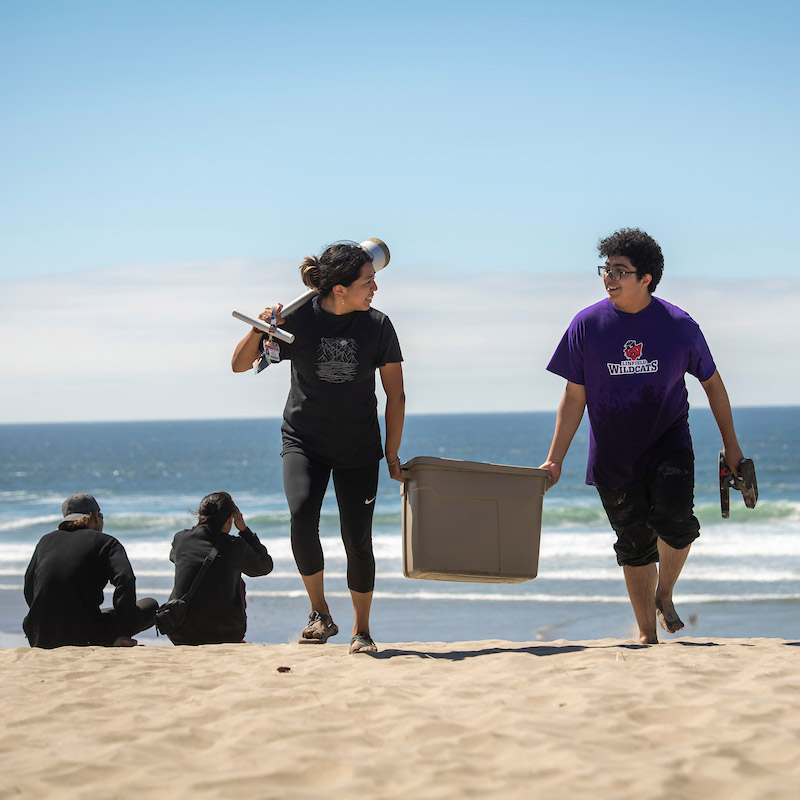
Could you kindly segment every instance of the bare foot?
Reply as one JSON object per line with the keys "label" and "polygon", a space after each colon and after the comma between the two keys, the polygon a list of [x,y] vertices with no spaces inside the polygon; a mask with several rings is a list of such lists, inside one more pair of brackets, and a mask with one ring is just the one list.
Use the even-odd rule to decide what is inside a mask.
{"label": "bare foot", "polygon": [[118,637],[113,644],[114,647],[133,647],[138,645],[138,641],[134,639],[127,637]]}
{"label": "bare foot", "polygon": [[659,643],[657,635],[655,632],[651,634],[645,633],[640,632],[639,640],[641,644],[657,644]]}
{"label": "bare foot", "polygon": [[656,600],[656,615],[660,625],[666,631],[670,633],[674,633],[685,627],[684,624],[678,615],[671,600],[660,602]]}

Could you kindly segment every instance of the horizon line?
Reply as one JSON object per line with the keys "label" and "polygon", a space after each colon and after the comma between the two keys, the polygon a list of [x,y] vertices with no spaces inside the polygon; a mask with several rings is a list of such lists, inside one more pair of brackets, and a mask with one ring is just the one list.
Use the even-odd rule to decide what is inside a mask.
{"label": "horizon line", "polygon": [[[248,416],[234,417],[175,417],[128,419],[70,420],[14,421],[0,421],[0,427],[50,425],[128,424],[192,422],[239,422],[282,421],[282,416],[267,415],[255,417]],[[557,408],[543,410],[517,410],[434,412],[410,412],[405,415],[406,419],[413,417],[450,416],[500,416],[546,414],[556,414]],[[789,405],[783,404],[733,405],[733,411],[755,410],[760,409],[776,410],[800,409],[800,404]],[[690,406],[690,413],[699,411],[711,413],[708,406]],[[383,420],[379,414],[379,421]]]}

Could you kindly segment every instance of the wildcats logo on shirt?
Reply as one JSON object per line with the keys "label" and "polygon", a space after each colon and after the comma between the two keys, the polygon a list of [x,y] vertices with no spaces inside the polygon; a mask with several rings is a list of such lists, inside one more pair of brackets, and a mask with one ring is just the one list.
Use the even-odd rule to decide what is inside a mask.
{"label": "wildcats logo on shirt", "polygon": [[619,363],[607,363],[610,376],[647,373],[654,373],[658,371],[658,360],[649,361],[642,357],[643,351],[643,343],[632,340],[628,340],[623,347],[623,352],[626,360]]}

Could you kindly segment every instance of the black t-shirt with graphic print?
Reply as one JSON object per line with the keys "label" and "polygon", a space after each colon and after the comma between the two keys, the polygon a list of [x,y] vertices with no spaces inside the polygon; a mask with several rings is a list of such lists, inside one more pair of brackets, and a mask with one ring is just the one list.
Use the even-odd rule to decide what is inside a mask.
{"label": "black t-shirt with graphic print", "polygon": [[291,360],[291,385],[285,408],[282,428],[283,454],[298,450],[332,467],[356,468],[374,463],[383,457],[375,391],[375,370],[385,364],[403,362],[397,335],[389,318],[376,309],[335,315],[323,310],[318,296],[290,315],[281,328],[296,335],[293,344],[279,343],[281,360]]}

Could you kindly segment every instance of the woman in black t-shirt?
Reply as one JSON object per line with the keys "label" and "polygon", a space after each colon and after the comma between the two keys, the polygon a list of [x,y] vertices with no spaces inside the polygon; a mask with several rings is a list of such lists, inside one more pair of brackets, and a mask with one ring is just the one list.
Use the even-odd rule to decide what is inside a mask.
{"label": "woman in black t-shirt", "polygon": [[[266,308],[258,318],[269,322],[276,313],[277,324],[296,337],[292,344],[279,343],[279,352],[271,358],[291,361],[291,385],[282,423],[284,486],[291,513],[291,541],[295,559],[310,599],[311,612],[300,642],[323,643],[338,632],[325,599],[323,581],[324,560],[319,537],[319,524],[322,501],[332,473],[340,515],[341,531],[347,555],[347,578],[355,615],[350,652],[373,652],[377,649],[370,635],[369,620],[375,573],[371,528],[378,482],[378,465],[384,453],[391,478],[402,482],[399,454],[405,406],[400,346],[389,318],[370,306],[377,287],[371,255],[355,243],[338,243],[328,247],[319,257],[306,258],[300,268],[303,282],[319,294],[284,320],[280,316],[281,305]],[[238,343],[231,363],[235,373],[248,370],[263,352],[264,334],[254,328]],[[386,446],[381,446],[374,371],[378,370],[387,399],[385,412]]]}

